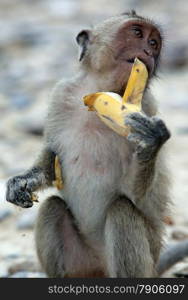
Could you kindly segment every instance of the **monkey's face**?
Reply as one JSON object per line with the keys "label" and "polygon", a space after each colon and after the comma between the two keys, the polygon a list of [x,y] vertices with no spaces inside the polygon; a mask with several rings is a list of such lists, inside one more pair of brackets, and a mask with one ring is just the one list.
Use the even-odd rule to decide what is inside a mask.
{"label": "monkey's face", "polygon": [[153,25],[144,21],[138,20],[132,20],[127,22],[119,29],[115,38],[112,44],[112,47],[115,59],[117,62],[117,66],[121,66],[121,68],[126,70],[130,72],[132,65],[136,56],[138,58],[146,65],[149,75],[150,78],[153,75],[156,69],[161,49],[162,42],[161,41],[161,36],[157,28]]}
{"label": "monkey's face", "polygon": [[124,89],[129,77],[130,73],[135,57],[137,57],[146,65],[149,75],[149,79],[155,73],[159,58],[162,45],[162,40],[160,32],[156,26],[151,22],[141,17],[128,19],[123,16],[110,19],[100,24],[93,30],[82,30],[77,37],[77,41],[81,48],[80,60],[82,64],[90,73],[97,74],[97,78],[101,83],[102,88],[111,91],[117,92],[121,94]]}

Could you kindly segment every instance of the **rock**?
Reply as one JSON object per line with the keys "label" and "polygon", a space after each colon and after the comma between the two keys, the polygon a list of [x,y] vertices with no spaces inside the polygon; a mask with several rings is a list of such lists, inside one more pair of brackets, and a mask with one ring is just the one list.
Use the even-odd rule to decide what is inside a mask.
{"label": "rock", "polygon": [[36,262],[32,260],[28,257],[24,258],[21,258],[17,259],[11,263],[11,264],[8,268],[8,273],[11,275],[15,273],[22,272],[22,271],[33,272],[38,272],[40,267],[39,266]]}
{"label": "rock", "polygon": [[22,271],[24,272],[19,272],[12,274],[14,275],[9,276],[9,278],[45,278],[47,277],[44,273],[40,272],[28,272],[24,271],[26,272]]}
{"label": "rock", "polygon": [[183,240],[188,238],[188,232],[187,231],[179,230],[174,230],[171,235],[172,238],[176,240]]}

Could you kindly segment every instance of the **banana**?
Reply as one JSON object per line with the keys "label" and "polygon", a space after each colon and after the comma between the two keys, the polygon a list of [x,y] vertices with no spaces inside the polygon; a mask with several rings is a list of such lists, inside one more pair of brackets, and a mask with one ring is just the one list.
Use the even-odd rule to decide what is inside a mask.
{"label": "banana", "polygon": [[123,136],[127,136],[129,132],[130,128],[124,124],[126,116],[131,113],[136,112],[140,112],[142,108],[141,103],[143,95],[146,85],[148,77],[147,69],[143,62],[136,58],[135,59],[128,82],[123,97],[116,93],[110,92],[100,92],[93,94],[86,95],[83,99],[85,105],[88,106],[88,110],[95,111],[102,121],[109,127],[119,134]]}
{"label": "banana", "polygon": [[53,183],[54,187],[55,187],[60,190],[63,189],[63,183],[62,176],[61,167],[58,156],[56,154],[55,161],[55,181],[53,181]]}
{"label": "banana", "polygon": [[32,201],[35,202],[39,202],[38,197],[39,196],[35,193],[32,193],[31,198]]}

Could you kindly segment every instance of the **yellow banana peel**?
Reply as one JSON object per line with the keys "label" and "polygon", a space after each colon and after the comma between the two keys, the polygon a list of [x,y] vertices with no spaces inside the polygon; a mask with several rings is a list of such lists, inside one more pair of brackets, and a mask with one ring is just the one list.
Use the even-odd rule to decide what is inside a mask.
{"label": "yellow banana peel", "polygon": [[32,193],[31,198],[32,201],[35,202],[39,202],[38,197],[39,196],[35,193]]}
{"label": "yellow banana peel", "polygon": [[123,97],[118,94],[111,92],[100,92],[93,94],[88,95],[83,98],[84,104],[88,106],[88,110],[95,111],[102,121],[109,127],[115,131],[119,134],[123,136],[127,136],[130,130],[129,126],[125,126],[125,119],[128,114],[135,112],[140,112],[142,108],[141,103],[144,91],[147,83],[148,75],[147,69],[143,62],[136,58],[135,59],[128,82]]}
{"label": "yellow banana peel", "polygon": [[55,161],[55,181],[53,181],[53,183],[54,187],[55,187],[59,190],[63,189],[62,171],[61,164],[60,164],[58,156],[56,154]]}

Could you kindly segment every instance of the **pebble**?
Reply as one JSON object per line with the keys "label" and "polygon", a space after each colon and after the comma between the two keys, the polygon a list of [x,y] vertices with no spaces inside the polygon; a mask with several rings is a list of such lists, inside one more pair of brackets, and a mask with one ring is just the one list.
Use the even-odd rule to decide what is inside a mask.
{"label": "pebble", "polygon": [[183,240],[188,238],[188,232],[186,231],[182,231],[181,229],[181,231],[177,229],[176,229],[172,232],[171,236],[173,239],[178,240]]}
{"label": "pebble", "polygon": [[38,272],[40,268],[38,264],[35,260],[34,262],[32,258],[28,256],[23,256],[25,257],[20,257],[11,261],[10,266],[9,264],[8,272],[10,275],[18,272],[25,271],[34,272]]}
{"label": "pebble", "polygon": [[176,224],[170,228],[169,235],[170,233],[170,238],[174,239],[175,240],[183,240],[188,238],[188,229],[187,225],[183,223],[181,224],[177,223],[179,224]]}

